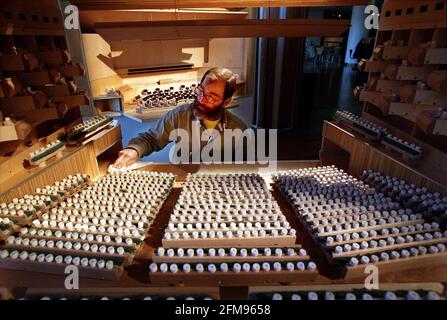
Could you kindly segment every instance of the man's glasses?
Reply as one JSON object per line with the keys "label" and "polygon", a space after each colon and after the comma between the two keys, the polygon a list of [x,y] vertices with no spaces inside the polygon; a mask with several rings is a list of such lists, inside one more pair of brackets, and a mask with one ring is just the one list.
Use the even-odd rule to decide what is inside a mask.
{"label": "man's glasses", "polygon": [[223,97],[219,98],[212,95],[206,94],[205,93],[203,88],[200,84],[195,90],[196,95],[197,93],[197,98],[200,99],[205,98],[209,103],[213,104],[222,100],[223,100]]}

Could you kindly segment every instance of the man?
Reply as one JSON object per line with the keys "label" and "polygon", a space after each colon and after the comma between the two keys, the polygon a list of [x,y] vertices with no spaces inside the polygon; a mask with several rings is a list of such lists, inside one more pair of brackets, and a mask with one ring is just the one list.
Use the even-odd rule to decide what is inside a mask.
{"label": "man", "polygon": [[[226,107],[230,102],[233,95],[236,90],[236,74],[225,68],[212,68],[205,73],[199,85],[196,90],[197,97],[193,103],[181,105],[170,111],[156,123],[154,127],[134,138],[124,150],[120,151],[118,159],[114,162],[114,167],[119,169],[131,165],[140,158],[162,149],[170,142],[170,135],[173,130],[178,129],[183,129],[189,133],[190,146],[193,144],[192,139],[193,135],[192,133],[194,125],[200,126],[200,134],[198,140],[204,134],[208,137],[208,141],[199,141],[201,149],[216,138],[221,139],[221,147],[224,148],[225,143],[229,143],[223,141],[223,132],[227,129],[241,129],[243,132],[247,127],[238,117],[226,110]],[[191,151],[188,158],[191,158]]]}
{"label": "man", "polygon": [[366,44],[366,39],[362,38],[358,43],[351,58],[356,59],[359,61],[363,58],[365,58],[364,56]]}

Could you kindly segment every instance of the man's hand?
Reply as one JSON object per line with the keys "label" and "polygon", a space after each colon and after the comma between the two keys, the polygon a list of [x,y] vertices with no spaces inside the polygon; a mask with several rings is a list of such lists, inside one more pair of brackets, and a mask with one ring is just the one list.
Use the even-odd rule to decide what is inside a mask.
{"label": "man's hand", "polygon": [[139,158],[138,152],[136,150],[132,149],[128,148],[130,149],[124,149],[119,152],[119,155],[113,166],[118,169],[129,166],[136,162]]}

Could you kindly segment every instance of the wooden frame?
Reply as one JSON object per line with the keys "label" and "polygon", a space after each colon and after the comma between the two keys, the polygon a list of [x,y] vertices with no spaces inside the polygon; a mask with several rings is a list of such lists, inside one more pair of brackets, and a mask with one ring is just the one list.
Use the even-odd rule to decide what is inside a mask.
{"label": "wooden frame", "polygon": [[[106,9],[111,10],[136,9],[167,9],[190,8],[214,8],[218,7],[225,8],[241,8],[241,3],[237,0],[228,0],[220,1],[218,6],[214,0],[158,0],[154,1],[150,0],[132,0],[128,1],[116,0],[97,0],[93,1],[85,0],[73,0],[72,3],[78,6],[80,10],[102,10]],[[275,7],[288,6],[292,7],[327,6],[343,6],[366,5],[368,1],[362,0],[282,0],[249,0],[244,2],[243,7]]]}
{"label": "wooden frame", "polygon": [[384,72],[387,66],[387,62],[383,61],[374,61],[370,60],[372,61],[363,61],[359,62],[359,68],[361,71],[372,72]]}
{"label": "wooden frame", "polygon": [[227,239],[192,239],[186,240],[180,239],[176,240],[172,239],[169,240],[163,239],[162,242],[163,247],[172,248],[179,248],[184,247],[197,248],[220,247],[233,247],[256,246],[275,246],[280,247],[293,246],[296,241],[296,236],[277,236],[273,237],[266,237],[244,238],[242,243],[242,239],[237,238]]}
{"label": "wooden frame", "polygon": [[382,80],[378,79],[377,82],[376,89],[377,91],[392,92],[396,94],[399,94],[400,90],[400,88],[406,85],[411,85],[413,81],[406,81],[386,80]]}
{"label": "wooden frame", "polygon": [[[439,266],[447,265],[447,252],[436,254],[428,254],[420,256],[406,258],[402,258],[395,260],[383,261],[373,264],[378,267],[381,273],[387,273],[391,272],[408,270],[422,268],[433,268]],[[347,271],[344,279],[351,279],[360,278],[365,276],[365,269],[368,265],[361,265],[354,267],[346,267]]]}
{"label": "wooden frame", "polygon": [[54,84],[60,81],[61,79],[61,74],[57,72],[53,71],[37,71],[33,72],[25,72],[17,73],[17,76],[20,80],[24,86],[36,86],[48,84]]}
{"label": "wooden frame", "polygon": [[[19,270],[31,272],[40,272],[53,274],[64,275],[65,273],[65,269],[67,265],[65,263],[59,264],[54,263],[38,262],[38,263],[25,260],[7,258],[5,259],[0,259],[0,269],[6,269]],[[80,276],[83,277],[96,279],[109,280],[116,280],[120,277],[123,272],[122,267],[118,267],[114,266],[113,270],[99,269],[94,268],[78,266]]]}
{"label": "wooden frame", "polygon": [[7,202],[13,198],[22,195],[33,192],[39,186],[50,184],[71,174],[82,172],[94,177],[99,176],[99,171],[97,155],[103,152],[113,146],[121,143],[121,128],[118,126],[103,131],[100,135],[94,136],[83,144],[83,145],[65,149],[62,153],[62,158],[50,159],[45,168],[33,167],[35,168],[24,169],[22,165],[23,159],[27,157],[30,152],[39,148],[39,145],[35,145],[30,149],[26,149],[15,157],[0,163],[0,170],[5,173],[0,176],[0,201]]}
{"label": "wooden frame", "polygon": [[[102,295],[108,291],[107,287],[114,286],[121,288],[112,289],[118,291],[123,287],[148,286],[158,285],[147,281],[147,265],[151,259],[153,250],[159,246],[160,233],[171,213],[178,196],[178,190],[174,190],[170,195],[159,216],[156,223],[150,232],[150,239],[143,244],[143,255],[141,259],[141,265],[137,265],[125,271],[122,277],[115,283],[103,281],[85,279],[83,288],[97,288]],[[174,173],[178,175],[174,188],[181,188],[180,183],[185,179],[188,172],[219,173],[239,173],[256,172],[260,166],[244,165],[183,165],[173,166],[169,164],[147,164],[142,170]],[[21,287],[50,286],[56,287],[63,283],[63,276],[54,276],[42,274],[36,278],[36,273],[15,271],[5,271],[0,274],[0,278],[7,286],[12,288],[20,285]],[[420,270],[397,272],[381,275],[381,282],[385,288],[385,283],[390,281],[407,282],[427,281],[427,279],[441,279],[445,274],[445,269],[439,268],[428,268]],[[335,282],[344,281],[340,279],[327,278],[325,273],[322,271],[312,279],[304,279],[297,276],[289,275],[291,282],[315,281],[313,283],[325,286]],[[299,161],[278,162],[278,170],[289,170],[314,166],[318,166],[319,162]],[[273,187],[275,197],[288,218],[293,215],[292,210],[280,196],[278,191]],[[159,284],[181,284],[181,278],[166,281]],[[77,168],[78,172],[88,173],[87,163],[82,163],[84,168]],[[262,173],[268,184],[270,180],[271,171]],[[197,286],[203,284],[195,277],[196,282],[188,281],[190,286]],[[223,283],[209,282],[213,285],[233,285],[224,279]],[[279,278],[278,283],[288,282],[288,278]],[[240,285],[252,285],[250,280],[244,283],[241,280]],[[394,175],[400,174],[400,170],[389,172]],[[18,194],[22,191],[22,187],[14,192]],[[307,231],[298,229],[299,235]],[[361,274],[359,280],[363,281],[365,275]],[[258,280],[263,273],[256,273]],[[313,244],[313,242],[307,242],[307,245]],[[48,184],[44,180],[42,184]],[[82,162],[82,158],[77,161]],[[269,280],[269,284],[274,282]]]}
{"label": "wooden frame", "polygon": [[95,29],[106,41],[135,40],[143,41],[154,40],[200,39],[212,38],[275,37],[334,36],[338,36],[348,29],[350,22],[347,20],[335,20],[313,19],[261,20],[250,19],[246,20],[206,20],[172,21],[138,22],[100,23],[95,23]]}
{"label": "wooden frame", "polygon": [[425,134],[430,135],[438,135],[447,136],[447,119],[441,119],[437,116],[433,115],[431,112],[423,111],[417,115],[416,120],[416,124]]}
{"label": "wooden frame", "polygon": [[[397,244],[383,247],[371,248],[356,250],[349,252],[343,252],[338,254],[334,253],[332,255],[333,259],[348,257],[352,257],[360,255],[365,255],[372,254],[384,251],[392,250],[405,249],[410,248],[416,245],[429,245],[441,243],[447,243],[447,239],[444,240],[440,239],[433,239],[435,240],[430,240],[418,241],[413,243],[409,243]],[[428,254],[428,256],[438,256],[437,255]],[[405,259],[404,257],[400,259]]]}
{"label": "wooden frame", "polygon": [[160,284],[168,285],[166,284],[177,285],[181,284],[190,285],[199,284],[202,286],[209,285],[232,286],[274,283],[294,283],[306,281],[313,281],[316,277],[318,273],[317,271],[298,271],[275,271],[243,272],[237,273],[229,271],[227,272],[217,271],[214,273],[206,272],[200,273],[193,271],[186,273],[182,271],[175,273],[166,272],[168,273],[156,272],[150,273],[150,278],[152,283],[162,285]]}
{"label": "wooden frame", "polygon": [[35,296],[63,296],[69,299],[81,296],[106,296],[119,298],[139,295],[170,296],[176,297],[178,296],[201,295],[207,295],[216,300],[220,300],[219,288],[215,287],[177,287],[173,288],[167,287],[124,287],[112,288],[114,287],[102,288],[95,287],[91,288],[84,288],[77,290],[69,290],[58,288],[31,288],[26,290],[25,298],[32,298]]}
{"label": "wooden frame", "polygon": [[[447,179],[444,178],[447,174],[441,174],[446,170],[443,164],[447,159],[446,154],[427,145],[422,145],[425,155],[422,156],[421,162],[416,165],[407,164],[395,159],[395,157],[378,146],[371,145],[356,134],[348,132],[332,123],[325,121],[323,129],[323,143],[321,153],[326,149],[325,141],[328,140],[349,153],[350,155],[348,167],[348,172],[355,176],[360,176],[363,170],[372,169],[379,171],[385,174],[391,174],[416,184],[424,186],[432,190],[447,193]],[[325,159],[322,164],[329,164],[330,159]],[[373,117],[369,116],[365,119],[369,120]],[[388,129],[393,133],[390,128],[386,127]],[[407,139],[404,135],[402,138]]]}
{"label": "wooden frame", "polygon": [[[375,45],[377,51],[384,53],[375,58],[386,60],[373,61],[378,64],[383,63],[388,64],[385,70],[371,70],[369,76],[371,83],[378,77],[377,73],[372,71],[382,72],[381,79],[384,75],[388,80],[378,80],[374,90],[399,94],[398,98],[387,102],[383,100],[380,102],[364,100],[364,113],[379,118],[392,125],[394,131],[400,134],[410,133],[412,137],[417,137],[413,143],[418,145],[425,143],[444,151],[445,140],[440,136],[434,138],[424,124],[421,131],[416,120],[424,110],[434,110],[447,103],[447,97],[444,93],[447,87],[447,74],[445,70],[447,51],[447,22],[445,18],[447,11],[445,2],[434,0],[419,1],[415,0],[406,1],[402,0],[386,0],[381,11],[380,28],[378,32]],[[414,86],[411,90],[409,86]]]}
{"label": "wooden frame", "polygon": [[414,104],[394,102],[390,104],[387,114],[394,115],[398,115],[413,122],[416,122],[416,119],[419,114],[424,111],[432,111],[437,110],[437,106],[418,104]]}
{"label": "wooden frame", "polygon": [[[311,291],[316,292],[320,291],[343,292],[352,291],[358,289],[366,291],[364,283],[354,283],[350,284],[345,284],[309,285],[278,286],[271,286],[261,287],[250,286],[248,296],[250,297],[251,294],[275,292],[309,292]],[[403,290],[408,291],[412,290],[415,291],[419,290],[434,291],[441,295],[444,293],[444,286],[440,283],[381,283],[379,291],[399,291]]]}
{"label": "wooden frame", "polygon": [[[380,23],[381,29],[398,25],[401,26],[419,26],[421,25],[430,27],[436,25],[436,23],[446,23],[445,20],[446,11],[445,4],[442,10],[437,10],[434,5],[439,1],[428,0],[424,1],[412,0],[387,0],[382,8]],[[425,11],[423,7],[426,6]]]}

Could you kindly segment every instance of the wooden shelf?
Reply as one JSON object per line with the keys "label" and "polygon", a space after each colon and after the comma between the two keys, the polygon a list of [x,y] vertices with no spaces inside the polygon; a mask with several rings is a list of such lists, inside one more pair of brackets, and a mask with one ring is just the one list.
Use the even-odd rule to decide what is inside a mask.
{"label": "wooden shelf", "polygon": [[27,36],[28,35],[32,35],[37,36],[35,35],[50,36],[48,35],[55,36],[64,36],[65,34],[63,28],[60,29],[44,28],[18,27],[11,24],[6,24],[8,25],[0,25],[0,35],[23,35]]}
{"label": "wooden shelf", "polygon": [[416,118],[416,123],[419,128],[427,135],[436,135],[447,136],[447,120],[439,119],[439,116],[434,116],[432,112],[420,112]]}
{"label": "wooden shelf", "polygon": [[318,36],[334,37],[340,35],[349,28],[350,21],[346,20],[302,19],[269,19],[265,20],[249,19],[243,20],[200,20],[141,22],[99,23],[95,23],[95,30],[108,42],[114,41],[131,40],[145,41],[154,40],[200,39],[219,38],[264,37],[295,37]]}
{"label": "wooden shelf", "polygon": [[381,94],[381,92],[379,91],[372,91],[362,90],[360,93],[359,101],[366,102],[376,105],[378,97],[379,98]]}
{"label": "wooden shelf", "polygon": [[58,72],[64,77],[84,76],[85,72],[85,69],[80,65],[71,65],[65,66],[55,65],[51,64],[53,65],[48,65],[48,69],[57,71]]}
{"label": "wooden shelf", "polygon": [[37,71],[35,72],[21,72],[16,74],[16,75],[25,87],[26,86],[36,86],[48,84],[54,84],[60,81],[61,77],[60,73],[52,71]]}
{"label": "wooden shelf", "polygon": [[5,115],[18,115],[16,116],[25,115],[28,113],[33,112],[38,108],[35,101],[32,96],[28,95],[29,96],[18,96],[10,98],[0,98],[0,108]]}
{"label": "wooden shelf", "polygon": [[56,96],[66,96],[73,95],[77,92],[76,91],[72,89],[76,89],[76,87],[63,84],[60,84],[56,85],[48,85],[36,86],[36,90],[38,90],[44,92],[47,96],[51,97]]}
{"label": "wooden shelf", "polygon": [[437,91],[447,92],[447,70],[435,70],[428,75],[427,79],[427,83],[430,88]]}
{"label": "wooden shelf", "polygon": [[63,103],[67,105],[67,107],[80,106],[89,104],[89,99],[86,95],[82,94],[84,95],[74,95],[56,96],[52,97],[51,100],[57,103]]}
{"label": "wooden shelf", "polygon": [[362,61],[362,64],[359,64],[359,69],[366,72],[372,72],[370,73],[379,72],[384,72],[387,66],[387,62],[383,61]]}
{"label": "wooden shelf", "polygon": [[425,64],[447,64],[447,48],[429,48],[426,53],[424,61]]}
{"label": "wooden shelf", "polygon": [[408,64],[414,66],[419,66],[424,65],[424,60],[426,55],[427,49],[428,48],[422,47],[415,47],[411,49],[408,54],[407,59]]}
{"label": "wooden shelf", "polygon": [[395,80],[377,80],[376,90],[378,91],[385,92],[391,92],[397,94],[399,94],[401,86],[409,85],[413,84],[413,81]]}
{"label": "wooden shelf", "polygon": [[425,81],[427,76],[431,70],[430,69],[430,68],[419,66],[399,66],[397,71],[396,78],[398,80],[414,80]]}
{"label": "wooden shelf", "polygon": [[175,108],[176,107],[171,107],[173,108],[162,108],[156,109],[152,111],[143,113],[137,113],[135,109],[122,112],[123,116],[141,123],[156,119],[158,119],[165,115],[167,112]]}
{"label": "wooden shelf", "polygon": [[[99,174],[98,164],[96,156],[113,146],[121,142],[121,129],[119,125],[102,131],[92,137],[79,146],[68,147],[62,151],[62,157],[49,159],[47,164],[44,168],[36,167],[24,169],[22,163],[29,153],[40,148],[40,144],[35,144],[29,148],[24,149],[20,154],[5,160],[0,163],[0,171],[4,173],[0,177],[0,202],[10,202],[12,198],[29,193],[33,193],[36,188],[46,184],[50,184],[67,176],[82,172],[96,178]],[[56,137],[63,129],[53,134]]]}
{"label": "wooden shelf", "polygon": [[384,47],[383,54],[383,59],[402,59],[406,58],[410,50],[410,46],[393,46],[389,47]]}
{"label": "wooden shelf", "polygon": [[318,274],[317,272],[303,271],[280,271],[278,272],[274,271],[244,272],[242,271],[238,273],[232,272],[226,272],[216,271],[215,273],[207,272],[200,273],[196,272],[185,273],[180,271],[176,273],[164,273],[160,272],[150,273],[150,278],[152,283],[162,285],[173,285],[184,284],[193,285],[197,283],[208,285],[231,285],[235,286],[272,283],[276,284],[281,283],[292,283],[308,281],[310,282],[314,280]]}
{"label": "wooden shelf", "polygon": [[[415,184],[427,187],[429,190],[436,191],[443,193],[447,193],[447,172],[444,164],[447,160],[446,154],[423,142],[400,131],[397,127],[386,124],[367,113],[363,113],[364,118],[386,128],[392,134],[422,147],[423,151],[422,157],[417,163],[411,164],[396,158],[395,153],[388,151],[381,145],[373,145],[355,132],[347,131],[336,125],[330,122],[325,121],[323,131],[324,141],[328,140],[339,148],[343,149],[350,154],[348,161],[348,172],[355,176],[360,176],[363,170],[370,169],[382,172],[383,174],[395,176]],[[324,166],[332,163],[323,163]],[[324,143],[322,149],[324,151]]]}
{"label": "wooden shelf", "polygon": [[[27,260],[23,260],[6,258],[0,260],[0,268],[2,269],[21,270],[29,272],[40,272],[53,274],[64,275],[65,273],[65,269],[67,265],[64,263],[60,264],[41,262],[43,263],[34,262]],[[120,277],[123,272],[123,267],[115,267],[111,270],[101,269],[86,267],[79,267],[79,275],[82,277],[97,279],[110,280],[116,280]]]}
{"label": "wooden shelf", "polygon": [[[399,95],[400,100],[393,99],[387,103],[387,99],[380,98],[371,100],[365,99],[364,110],[375,114],[390,115],[383,118],[392,125],[400,125],[408,132],[422,137],[421,133],[415,125],[416,118],[423,110],[434,110],[438,107],[446,106],[447,100],[447,72],[444,67],[447,63],[447,35],[446,4],[440,1],[428,1],[424,2],[413,0],[386,0],[383,5],[381,12],[380,26],[375,45],[375,51],[378,57],[389,60],[389,64],[381,71],[387,80],[372,80],[378,76],[372,72],[380,70],[379,68],[371,68],[369,79],[376,91],[387,92]],[[438,139],[426,139],[440,149],[444,150],[441,146],[443,142]],[[418,81],[426,82],[430,90],[418,90]],[[376,107],[380,108],[381,114]]]}
{"label": "wooden shelf", "polygon": [[381,113],[388,114],[389,112],[390,104],[394,102],[396,99],[395,94],[390,92],[382,92],[377,98],[368,103],[370,103],[375,106],[379,108],[383,112]]}
{"label": "wooden shelf", "polygon": [[[174,1],[170,0],[132,0],[128,1],[110,0],[97,0],[93,1],[85,0],[73,0],[72,3],[78,6],[79,10],[112,10],[135,9],[168,9],[191,8],[211,8],[215,9],[217,6],[215,0],[178,0]],[[290,1],[286,0],[249,0],[244,2],[242,7],[239,0],[226,0],[222,3],[220,3],[218,7],[226,8],[257,7],[273,7],[290,6]],[[296,6],[308,7],[313,6],[343,6],[366,5],[368,1],[360,0],[301,0],[295,3]]]}
{"label": "wooden shelf", "polygon": [[447,92],[443,92],[428,90],[417,90],[415,91],[414,102],[416,104],[420,104],[436,106],[440,107],[445,106],[446,106],[447,102]]}
{"label": "wooden shelf", "polygon": [[11,55],[0,55],[0,71],[17,71],[34,70],[39,67],[39,62],[34,55],[30,53],[25,54]]}
{"label": "wooden shelf", "polygon": [[437,1],[428,1],[424,2],[415,0],[393,0],[391,1],[387,0],[382,8],[380,19],[380,29],[391,28],[398,26],[402,28],[416,27],[433,28],[438,24],[443,25],[445,24],[446,9],[445,4],[441,10],[436,8]]}
{"label": "wooden shelf", "polygon": [[[32,130],[26,140],[15,140],[2,143],[2,160],[8,160],[22,150],[28,148],[30,142],[35,143],[36,138],[44,137],[53,133],[56,129],[75,121],[81,117],[78,105],[88,103],[88,99],[82,97],[64,98],[76,94],[77,86],[65,79],[68,85],[63,85],[62,76],[67,76],[83,74],[77,66],[65,66],[72,61],[67,48],[64,26],[65,17],[60,9],[57,0],[44,0],[37,2],[22,0],[14,1],[2,1],[0,19],[0,46],[3,53],[0,57],[0,71],[4,71],[0,79],[0,107],[4,114],[22,120],[32,126]],[[60,67],[61,72],[51,70],[50,65]],[[17,167],[23,170],[22,162],[27,157],[23,157]],[[10,168],[2,168],[3,172],[9,172]],[[32,90],[22,90],[28,87]]]}
{"label": "wooden shelf", "polygon": [[[421,256],[407,258],[405,259],[401,258],[396,260],[382,261],[374,264],[384,273],[392,272],[398,270],[401,272],[407,270],[419,268],[434,267],[447,264],[447,253],[443,253],[435,254],[429,254]],[[366,265],[360,265],[355,267],[347,267],[347,272],[345,278],[346,279],[358,278],[365,275],[365,271]]]}
{"label": "wooden shelf", "polygon": [[[304,285],[274,286],[254,286],[249,288],[249,296],[260,294],[263,296],[267,294],[282,293],[282,294],[287,293],[291,294],[294,293],[301,294],[302,298],[310,292],[323,292],[342,293],[355,291],[360,292],[364,291],[365,287],[363,283],[337,283],[339,284],[323,285],[318,285],[314,284]],[[425,283],[385,283],[381,282],[380,287],[380,291],[416,291],[421,290],[438,292],[437,293],[443,296],[444,290],[442,283],[433,283],[429,282]],[[359,277],[364,277],[364,274]]]}
{"label": "wooden shelf", "polygon": [[38,52],[37,55],[39,59],[40,62],[44,64],[61,64],[68,63],[72,60],[71,59],[69,52],[66,50],[55,50],[57,51],[52,51]]}
{"label": "wooden shelf", "polygon": [[278,236],[274,237],[260,237],[246,238],[242,241],[243,240],[237,238],[227,239],[190,239],[186,240],[182,239],[162,239],[162,243],[163,247],[172,248],[179,248],[183,247],[194,248],[205,248],[220,247],[224,248],[249,246],[250,247],[254,246],[254,247],[258,246],[262,247],[266,246],[277,247],[284,247],[293,246],[296,241],[296,236]]}
{"label": "wooden shelf", "polygon": [[24,115],[24,116],[28,121],[33,122],[34,125],[36,125],[44,122],[50,120],[62,119],[68,111],[67,107],[63,105],[59,106],[61,107],[52,107],[42,108],[37,110],[30,114]]}

